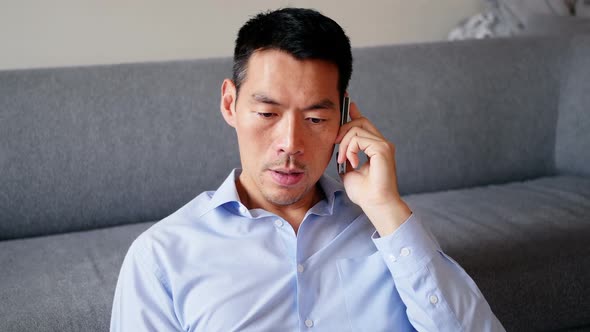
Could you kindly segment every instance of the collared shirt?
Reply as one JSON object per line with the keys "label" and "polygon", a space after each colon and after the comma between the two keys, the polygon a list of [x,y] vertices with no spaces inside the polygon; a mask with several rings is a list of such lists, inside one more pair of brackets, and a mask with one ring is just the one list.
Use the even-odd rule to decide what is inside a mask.
{"label": "collared shirt", "polygon": [[125,257],[116,288],[111,320],[111,331],[420,331],[504,331],[474,282],[457,263],[443,253],[435,240],[422,226],[414,213],[391,235],[380,237],[362,210],[348,199],[340,182],[324,176],[318,181],[326,197],[308,211],[296,234],[290,224],[276,215],[260,209],[248,209],[240,202],[235,183],[240,170],[234,170],[217,191],[203,193],[176,212],[151,227],[134,241]]}

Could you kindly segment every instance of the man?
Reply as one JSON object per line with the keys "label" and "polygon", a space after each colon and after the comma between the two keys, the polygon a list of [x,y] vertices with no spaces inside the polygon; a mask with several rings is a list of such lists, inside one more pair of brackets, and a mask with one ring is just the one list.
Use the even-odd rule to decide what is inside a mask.
{"label": "man", "polygon": [[[340,107],[353,69],[349,40],[337,23],[313,10],[288,8],[257,15],[242,27],[236,40],[233,80],[223,80],[221,91],[221,112],[226,122],[236,130],[242,167],[233,171],[217,191],[204,193],[142,234],[132,245],[125,259],[116,289],[110,331],[289,331],[313,329],[323,331],[499,331],[503,329],[475,284],[457,263],[447,257],[399,195],[396,181],[394,147],[352,103],[350,122],[340,127]],[[335,144],[339,144],[338,162],[348,162],[348,169],[339,182],[322,175],[330,161]],[[361,150],[369,160],[361,166],[358,156]]]}

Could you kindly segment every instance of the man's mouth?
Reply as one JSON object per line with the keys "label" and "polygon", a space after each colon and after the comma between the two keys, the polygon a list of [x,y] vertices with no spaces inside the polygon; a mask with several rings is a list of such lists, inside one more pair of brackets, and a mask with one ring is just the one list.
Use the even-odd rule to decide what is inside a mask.
{"label": "man's mouth", "polygon": [[304,175],[304,171],[299,169],[292,169],[281,168],[277,169],[271,169],[271,176],[276,183],[283,186],[291,186],[296,184],[302,180]]}
{"label": "man's mouth", "polygon": [[299,169],[273,169],[272,171],[283,174],[288,175],[295,174],[304,173],[304,171]]}

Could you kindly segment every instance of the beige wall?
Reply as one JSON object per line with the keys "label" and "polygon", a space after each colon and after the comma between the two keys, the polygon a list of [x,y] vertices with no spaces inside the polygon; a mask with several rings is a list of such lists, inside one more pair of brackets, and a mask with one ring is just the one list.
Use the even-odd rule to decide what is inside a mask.
{"label": "beige wall", "polygon": [[0,69],[64,66],[227,56],[231,55],[236,32],[241,25],[253,14],[261,10],[287,6],[313,7],[333,18],[341,24],[351,39],[353,46],[359,46],[430,41],[444,39],[450,29],[462,19],[481,10],[484,0],[376,0],[354,1],[322,0],[311,1],[263,0],[248,1],[228,0],[215,1],[211,0],[56,0],[50,1],[36,0],[0,0]]}

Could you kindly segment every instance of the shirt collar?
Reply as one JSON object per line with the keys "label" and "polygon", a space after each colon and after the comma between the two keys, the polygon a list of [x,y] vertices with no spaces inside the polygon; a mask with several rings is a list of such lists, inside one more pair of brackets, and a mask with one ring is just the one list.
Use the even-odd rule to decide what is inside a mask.
{"label": "shirt collar", "polygon": [[233,203],[233,206],[238,209],[243,206],[239,198],[236,186],[236,181],[241,172],[241,169],[233,169],[230,173],[226,178],[219,188],[213,193],[209,202],[209,208],[206,210],[208,211],[229,203]]}
{"label": "shirt collar", "polygon": [[[252,214],[247,209],[240,200],[236,186],[236,181],[241,173],[242,169],[235,168],[228,176],[217,190],[212,194],[207,211],[226,205],[240,214],[246,217],[253,218]],[[311,208],[308,213],[320,215],[333,215],[335,200],[338,192],[344,192],[344,188],[340,182],[326,175],[322,175],[318,182],[325,195],[324,199]]]}
{"label": "shirt collar", "polygon": [[310,213],[312,213],[323,216],[328,215],[332,215],[334,211],[335,200],[338,192],[344,193],[344,188],[341,182],[334,179],[329,176],[324,174],[318,181],[320,186],[324,193],[324,199],[316,204],[315,206],[310,209]]}

